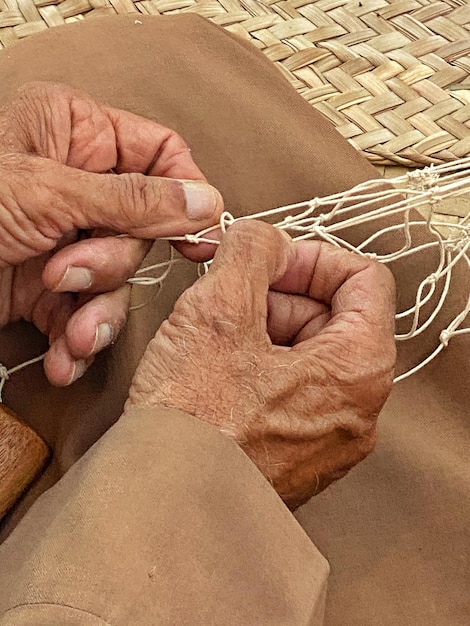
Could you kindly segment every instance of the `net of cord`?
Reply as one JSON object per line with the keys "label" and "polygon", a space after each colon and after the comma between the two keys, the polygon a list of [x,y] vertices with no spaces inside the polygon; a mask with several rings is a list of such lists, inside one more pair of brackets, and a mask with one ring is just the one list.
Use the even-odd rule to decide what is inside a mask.
{"label": "net of cord", "polygon": [[[429,248],[438,247],[439,259],[436,269],[422,280],[417,290],[414,305],[396,314],[397,320],[411,318],[409,331],[395,335],[398,342],[414,338],[426,330],[436,318],[444,305],[451,285],[452,272],[458,263],[465,263],[470,270],[470,216],[453,226],[448,236],[444,238],[437,228],[449,225],[434,219],[436,205],[443,199],[460,195],[470,190],[470,157],[441,165],[413,171],[387,181],[392,187],[384,190],[382,179],[367,181],[345,192],[276,208],[236,219],[228,212],[224,212],[220,220],[220,228],[224,233],[236,220],[259,219],[276,216],[283,217],[273,226],[290,232],[294,241],[319,238],[362,255],[371,257],[382,263],[390,263],[396,260],[409,257]],[[459,328],[470,313],[470,292],[465,306],[440,333],[438,346],[420,363],[394,379],[396,383],[416,373],[431,361],[445,348],[453,337],[470,332],[470,328]],[[403,214],[403,223],[379,229],[356,247],[334,232],[396,214]],[[130,279],[129,283],[144,286],[159,286],[154,299],[173,267],[180,260],[174,258],[171,250],[170,260],[142,268]],[[382,255],[365,250],[373,245],[375,241],[388,233],[402,231],[404,245],[398,250]],[[169,241],[184,241],[195,244],[204,242],[218,245],[218,241],[207,236],[215,227],[211,227],[194,234],[177,237],[163,238]],[[0,397],[5,382],[12,373],[42,359],[43,355],[8,370],[0,365]],[[424,225],[433,239],[423,244],[413,246],[412,230]],[[423,307],[431,301],[436,291],[436,284],[444,280],[441,293],[434,308],[425,320],[420,322]],[[411,209],[423,210],[426,206],[428,216],[419,221],[409,219]],[[156,269],[164,269],[163,273],[157,277],[143,275]],[[371,208],[379,201],[392,201],[381,208]],[[200,265],[200,273],[207,271],[210,265],[210,261]],[[135,306],[132,311],[146,306],[151,301]],[[362,213],[350,216],[359,209]],[[401,198],[395,200],[398,190]],[[314,215],[320,209],[320,215]]]}
{"label": "net of cord", "polygon": [[[235,221],[249,219],[261,219],[284,214],[283,218],[274,224],[277,228],[289,231],[295,241],[316,238],[320,238],[332,244],[387,263],[414,255],[429,248],[437,248],[439,253],[438,266],[419,284],[414,305],[406,310],[397,313],[397,320],[411,318],[409,332],[396,334],[396,341],[404,341],[416,337],[429,327],[442,309],[450,289],[453,269],[460,263],[465,263],[469,268],[470,229],[467,218],[459,224],[455,225],[447,237],[442,236],[438,228],[449,225],[434,218],[436,206],[443,199],[460,195],[470,189],[470,157],[435,167],[431,166],[387,181],[393,186],[389,189],[383,189],[383,179],[367,181],[345,192],[273,209],[237,219],[227,212],[222,215],[219,226],[223,232]],[[468,328],[459,328],[470,312],[470,296],[465,307],[440,333],[439,345],[425,360],[394,379],[398,382],[419,371],[446,347],[452,337],[470,332]],[[357,247],[334,233],[359,224],[377,220],[395,214],[403,214],[403,223],[379,229]],[[380,255],[370,251],[364,252],[381,236],[402,230],[404,243],[400,249],[387,254]],[[194,235],[167,238],[172,241],[219,243],[206,235],[213,229],[209,228]],[[431,241],[413,247],[412,229],[425,226],[432,237]],[[436,285],[443,280],[443,286],[435,307],[424,321],[420,321],[424,306],[431,301],[436,291]],[[422,210],[427,208],[427,217],[420,221],[410,221],[410,213],[412,209]],[[371,208],[379,201],[392,200],[379,208]],[[362,210],[359,215],[350,215],[358,209]],[[211,262],[202,265],[206,271]],[[394,201],[398,190],[401,198]],[[318,215],[312,215],[319,210],[323,211]]]}

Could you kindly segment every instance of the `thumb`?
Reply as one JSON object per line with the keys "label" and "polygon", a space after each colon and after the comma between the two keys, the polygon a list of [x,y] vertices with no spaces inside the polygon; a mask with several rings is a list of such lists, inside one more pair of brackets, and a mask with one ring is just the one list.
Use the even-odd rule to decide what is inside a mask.
{"label": "thumb", "polygon": [[16,206],[23,211],[43,235],[49,238],[57,238],[73,228],[91,229],[97,227],[108,228],[140,238],[152,238],[193,233],[217,223],[223,209],[223,201],[219,191],[204,182],[180,180],[147,176],[142,174],[99,174],[82,171],[47,159],[25,155],[12,155],[1,160],[2,176],[9,186],[9,195],[13,197]]}
{"label": "thumb", "polygon": [[192,300],[200,299],[211,304],[204,308],[205,319],[211,318],[215,321],[231,322],[234,326],[245,333],[258,335],[260,331],[266,333],[267,309],[267,296],[270,285],[280,279],[285,272],[295,251],[295,247],[289,237],[271,225],[253,220],[243,220],[233,224],[223,236],[207,275],[194,285]]}
{"label": "thumb", "polygon": [[294,250],[294,243],[288,234],[267,223],[252,219],[241,219],[232,224],[222,238],[211,265],[211,273],[225,271],[231,267],[235,269],[235,275],[244,275],[253,285],[258,284],[268,287],[279,280],[285,273]]}

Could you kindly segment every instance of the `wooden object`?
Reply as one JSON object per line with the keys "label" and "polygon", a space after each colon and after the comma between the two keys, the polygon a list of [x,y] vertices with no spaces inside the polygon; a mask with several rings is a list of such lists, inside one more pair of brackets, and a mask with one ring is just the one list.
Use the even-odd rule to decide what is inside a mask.
{"label": "wooden object", "polygon": [[23,422],[10,410],[0,402],[0,520],[17,500],[31,483],[38,475],[46,462],[49,455],[49,449],[43,440],[27,425]]}
{"label": "wooden object", "polygon": [[470,8],[466,0],[248,0],[241,2],[237,0],[0,0],[0,48],[8,48],[24,38],[52,27],[80,20],[117,14],[150,15],[197,13],[249,41],[268,57],[307,101],[329,119],[341,134],[374,163],[418,166],[449,161],[470,153]]}

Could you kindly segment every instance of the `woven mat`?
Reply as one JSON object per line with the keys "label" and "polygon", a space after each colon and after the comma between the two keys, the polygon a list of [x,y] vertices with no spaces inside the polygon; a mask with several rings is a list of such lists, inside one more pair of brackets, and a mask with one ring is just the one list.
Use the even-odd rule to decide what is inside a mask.
{"label": "woven mat", "polygon": [[395,163],[412,166],[448,161],[470,154],[470,5],[464,0],[151,0],[0,0],[0,48],[14,45],[17,41],[47,28],[78,20],[119,13],[170,14],[181,12],[196,12],[250,41],[275,63],[302,96],[331,121],[343,136],[376,165]]}

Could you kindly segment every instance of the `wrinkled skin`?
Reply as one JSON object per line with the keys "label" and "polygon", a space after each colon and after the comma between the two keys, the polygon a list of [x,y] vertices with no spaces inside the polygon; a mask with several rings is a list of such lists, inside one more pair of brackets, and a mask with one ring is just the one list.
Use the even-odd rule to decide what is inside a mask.
{"label": "wrinkled skin", "polygon": [[257,222],[244,222],[233,225],[224,237],[209,271],[180,297],[169,319],[162,325],[146,351],[135,376],[126,407],[163,405],[180,409],[215,426],[238,443],[268,479],[290,508],[295,508],[342,476],[374,448],[377,417],[391,389],[395,360],[394,325],[395,292],[393,278],[386,268],[373,261],[320,242],[293,243],[271,226]]}
{"label": "wrinkled skin", "polygon": [[[0,113],[0,326],[19,319],[31,321],[50,339],[50,348],[45,360],[45,371],[52,384],[67,385],[83,373],[96,352],[115,339],[124,323],[127,314],[130,288],[125,283],[138,267],[150,247],[149,240],[159,236],[180,235],[216,224],[223,209],[222,199],[195,164],[185,143],[175,132],[148,120],[99,104],[87,95],[60,85],[33,83],[24,87],[13,102]],[[197,180],[198,193],[204,193],[203,212],[198,218],[187,214],[188,204],[183,182],[171,179]],[[74,281],[64,278],[67,268],[85,268],[90,279],[78,285],[76,272]],[[125,238],[106,236],[117,232],[132,235]],[[103,337],[98,332],[103,324],[110,327]],[[82,293],[79,299],[69,292]]]}
{"label": "wrinkled skin", "polygon": [[[364,458],[374,448],[377,416],[391,388],[395,356],[393,333],[394,289],[390,272],[374,262],[316,241],[294,244],[271,226],[255,222],[235,224],[224,237],[209,273],[184,294],[147,349],[135,377],[126,407],[162,405],[179,408],[219,428],[241,446],[291,508],[297,507]],[[30,320],[49,337],[51,346],[44,365],[52,384],[67,385],[77,378],[105,345],[98,335],[101,324],[110,324],[112,332],[106,343],[114,339],[125,321],[130,290],[124,283],[140,264],[154,237],[194,232],[216,223],[224,206],[219,193],[208,185],[182,139],[170,130],[136,116],[98,104],[86,95],[61,86],[39,83],[25,87],[11,105],[0,114],[0,326],[18,319]],[[189,215],[183,180],[196,180],[205,191],[204,213],[196,219]],[[85,268],[91,280],[84,285],[71,282],[69,268]],[[204,258],[207,248],[183,248],[191,258]],[[115,232],[131,235],[116,239]]]}

